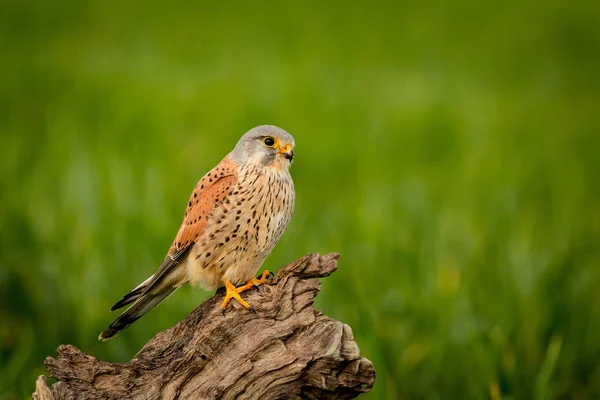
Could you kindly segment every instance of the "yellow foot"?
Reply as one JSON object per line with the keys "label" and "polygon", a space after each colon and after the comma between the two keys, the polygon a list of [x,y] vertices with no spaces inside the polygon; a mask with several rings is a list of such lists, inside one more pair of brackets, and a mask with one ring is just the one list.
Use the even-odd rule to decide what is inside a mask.
{"label": "yellow foot", "polygon": [[251,285],[248,289],[253,286],[258,286],[268,281],[269,277],[270,277],[274,274],[270,271],[266,269],[261,276],[260,278],[252,278],[247,282],[248,283],[244,286]]}
{"label": "yellow foot", "polygon": [[253,287],[254,286],[258,286],[266,282],[272,274],[269,270],[265,270],[260,278],[251,278],[246,284],[239,287],[235,287],[232,283],[225,279],[226,294],[221,306],[223,312],[224,312],[229,302],[233,299],[237,300],[239,304],[248,309],[254,310],[248,303],[241,298],[240,293],[241,293]]}

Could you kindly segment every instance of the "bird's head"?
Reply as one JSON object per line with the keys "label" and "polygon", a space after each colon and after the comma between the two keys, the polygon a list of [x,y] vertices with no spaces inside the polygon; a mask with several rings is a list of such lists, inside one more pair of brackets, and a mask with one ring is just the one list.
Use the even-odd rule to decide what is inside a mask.
{"label": "bird's head", "polygon": [[280,169],[287,169],[293,159],[295,142],[293,137],[287,132],[280,128],[270,125],[263,125],[254,128],[244,134],[235,147],[230,156],[235,162],[256,165],[262,167],[270,167]]}

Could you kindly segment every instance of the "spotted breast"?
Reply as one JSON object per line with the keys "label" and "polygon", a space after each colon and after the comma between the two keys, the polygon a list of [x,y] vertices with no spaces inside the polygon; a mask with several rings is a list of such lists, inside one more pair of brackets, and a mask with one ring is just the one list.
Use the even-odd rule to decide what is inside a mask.
{"label": "spotted breast", "polygon": [[[180,228],[164,260],[156,272],[123,297],[110,310],[115,310],[130,304],[129,308],[101,333],[100,340],[110,339],[133,323],[187,282],[211,290],[225,285],[226,294],[221,306],[224,311],[232,298],[245,308],[252,308],[240,295],[243,291],[266,282],[269,271],[264,272],[259,280],[254,277],[262,264],[286,230],[293,211],[295,198],[293,182],[289,170],[294,154],[295,139],[283,129],[270,125],[264,125],[252,129],[244,134],[230,153],[198,182],[188,202]],[[241,287],[234,286],[246,282]]]}
{"label": "spotted breast", "polygon": [[238,183],[230,189],[225,199],[207,221],[207,229],[201,240],[194,246],[190,255],[187,259],[187,272],[189,282],[193,285],[212,290],[222,286],[225,279],[237,285],[253,277],[286,230],[292,216],[295,200],[294,184],[288,169],[264,168],[253,165],[241,165],[238,174]]}

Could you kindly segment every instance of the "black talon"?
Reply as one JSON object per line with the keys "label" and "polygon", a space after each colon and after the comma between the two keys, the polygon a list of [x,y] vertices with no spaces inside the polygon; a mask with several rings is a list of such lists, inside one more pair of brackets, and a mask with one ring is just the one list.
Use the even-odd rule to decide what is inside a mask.
{"label": "black talon", "polygon": [[249,310],[254,313],[256,313],[256,311],[254,307],[252,306],[250,306]]}

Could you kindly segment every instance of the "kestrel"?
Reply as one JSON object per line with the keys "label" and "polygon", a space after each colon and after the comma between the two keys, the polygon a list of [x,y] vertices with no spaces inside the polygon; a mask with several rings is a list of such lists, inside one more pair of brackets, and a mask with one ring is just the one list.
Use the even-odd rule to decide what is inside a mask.
{"label": "kestrel", "polygon": [[157,272],[126,295],[112,307],[112,311],[134,303],[99,335],[100,340],[110,339],[148,312],[185,283],[211,290],[226,286],[226,295],[221,307],[225,309],[231,299],[235,299],[248,310],[251,306],[239,296],[244,291],[267,280],[270,272],[266,270],[259,279],[255,278],[256,273],[279,240],[287,227],[293,212],[295,197],[294,185],[288,169],[294,155],[294,138],[287,132],[275,126],[264,125],[254,128],[243,135],[233,150],[198,182],[189,200],[181,226],[162,264]]}

